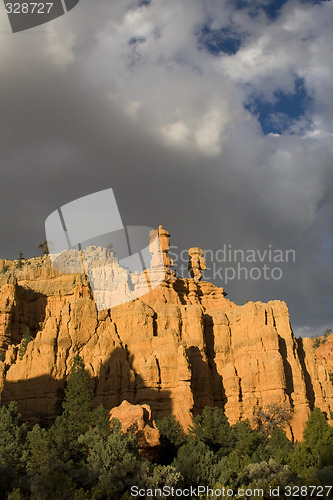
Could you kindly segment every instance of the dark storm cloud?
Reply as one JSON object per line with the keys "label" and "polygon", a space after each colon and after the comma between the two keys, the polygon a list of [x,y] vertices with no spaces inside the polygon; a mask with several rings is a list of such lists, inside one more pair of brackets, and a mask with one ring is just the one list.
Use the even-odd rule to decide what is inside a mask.
{"label": "dark storm cloud", "polygon": [[[276,26],[271,27],[260,19],[254,30],[253,19],[234,13],[242,29],[253,33],[236,55],[219,58],[198,51],[194,27],[205,22],[201,1],[191,2],[191,11],[175,2],[160,6],[157,2],[137,8],[133,4],[99,1],[94,10],[86,3],[46,28],[46,32],[27,35],[1,35],[6,44],[1,70],[1,257],[15,258],[21,248],[26,256],[37,254],[37,244],[45,238],[44,221],[53,210],[74,199],[109,187],[113,188],[124,223],[156,227],[161,223],[172,233],[172,243],[180,250],[197,245],[214,252],[229,244],[236,249],[294,249],[297,261],[283,264],[282,280],[233,280],[225,286],[232,301],[283,299],[289,304],[294,325],[301,331],[330,327],[332,319],[332,250],[323,244],[332,233],[332,115],[320,106],[330,88],[324,87],[317,65],[324,65],[325,56],[321,54],[322,38],[313,39],[312,51],[318,54],[315,61],[307,61],[297,35],[285,53],[283,31],[292,22],[297,33],[303,15],[303,30],[307,27],[308,17],[316,14],[326,43],[332,43],[330,32],[325,30],[325,15],[318,9],[310,14],[300,3],[296,21],[287,3]],[[289,61],[297,59],[309,92],[314,100],[310,129],[300,128],[292,135],[263,136],[256,117],[244,110],[246,99],[244,82],[269,99],[272,83],[267,83],[270,75],[276,75],[274,86],[285,92],[296,78]],[[139,44],[128,43],[134,38],[146,40]],[[267,60],[265,44],[272,50]],[[216,283],[223,286],[216,274]]]}

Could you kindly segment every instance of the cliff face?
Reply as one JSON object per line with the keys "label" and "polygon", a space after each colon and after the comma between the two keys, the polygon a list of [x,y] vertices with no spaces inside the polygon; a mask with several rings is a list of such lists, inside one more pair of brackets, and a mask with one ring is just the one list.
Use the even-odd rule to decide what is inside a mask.
{"label": "cliff face", "polygon": [[[330,416],[333,409],[333,386],[329,377],[330,363],[325,356],[317,355],[310,339],[295,339],[290,326],[287,307],[284,302],[272,301],[266,304],[251,302],[238,306],[226,299],[224,291],[207,282],[174,278],[168,280],[144,296],[108,310],[97,311],[88,282],[84,275],[62,274],[54,270],[47,257],[31,259],[15,270],[13,279],[14,262],[0,260],[0,269],[7,270],[0,275],[0,347],[4,361],[0,363],[1,404],[6,404],[11,400],[17,400],[24,416],[34,422],[44,418],[51,418],[56,414],[59,395],[71,367],[75,354],[80,353],[89,372],[94,392],[94,405],[103,403],[109,410],[126,400],[133,404],[150,404],[154,420],[172,412],[186,428],[191,423],[192,417],[208,404],[223,407],[231,424],[246,418],[252,419],[255,409],[275,402],[293,408],[294,412],[289,431],[296,439],[301,439],[304,425],[311,408],[318,406]],[[20,360],[18,346],[28,326],[34,337]]]}

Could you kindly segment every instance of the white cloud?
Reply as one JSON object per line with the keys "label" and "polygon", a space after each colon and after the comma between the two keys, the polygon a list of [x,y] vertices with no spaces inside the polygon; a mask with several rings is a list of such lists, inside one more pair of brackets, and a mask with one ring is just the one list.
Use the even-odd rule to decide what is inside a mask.
{"label": "white cloud", "polygon": [[171,123],[167,125],[162,127],[162,131],[171,144],[180,145],[187,145],[190,135],[190,131],[187,125],[182,121],[176,121],[178,122]]}
{"label": "white cloud", "polygon": [[73,51],[75,44],[75,34],[65,34],[64,32],[60,33],[53,29],[52,25],[46,24],[47,30],[45,49],[47,56],[51,58],[52,62],[57,66],[65,68],[76,60]]}

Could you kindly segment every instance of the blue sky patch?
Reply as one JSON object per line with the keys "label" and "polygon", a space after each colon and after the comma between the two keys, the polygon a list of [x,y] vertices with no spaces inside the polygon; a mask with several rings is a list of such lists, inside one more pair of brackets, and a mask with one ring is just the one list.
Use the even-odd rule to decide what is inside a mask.
{"label": "blue sky patch", "polygon": [[[250,16],[255,18],[259,13],[260,11],[264,11],[269,19],[274,20],[279,17],[282,7],[290,0],[229,0],[230,4],[237,9],[247,9]],[[302,3],[315,5],[331,0],[298,0]]]}
{"label": "blue sky patch", "polygon": [[268,3],[268,4],[263,6],[262,8],[266,14],[268,18],[272,19],[276,19],[278,17],[283,6],[289,0],[273,0]]}
{"label": "blue sky patch", "polygon": [[204,25],[200,30],[198,34],[198,40],[199,48],[203,48],[207,50],[214,55],[218,55],[223,52],[230,55],[236,54],[242,44],[242,40],[239,35],[234,32],[229,28],[223,28],[218,30],[214,30],[209,27],[209,25]]}
{"label": "blue sky patch", "polygon": [[129,45],[135,45],[141,43],[143,43],[147,40],[143,37],[133,37],[128,41]]}
{"label": "blue sky patch", "polygon": [[259,0],[255,1],[251,0],[229,0],[230,4],[238,9],[247,9],[250,16],[255,18],[259,13],[260,11],[264,11],[268,18],[272,20],[276,19],[278,17],[283,6],[289,0]]}
{"label": "blue sky patch", "polygon": [[260,97],[256,96],[245,106],[251,113],[257,116],[265,135],[272,133],[283,133],[297,120],[304,116],[307,109],[311,103],[311,99],[308,95],[305,88],[303,79],[298,77],[295,81],[295,90],[293,94],[287,94],[280,91],[275,92],[275,98],[274,102],[268,102]]}
{"label": "blue sky patch", "polygon": [[301,3],[306,4],[312,4],[314,5],[323,3],[327,1],[331,1],[329,0],[300,0]]}

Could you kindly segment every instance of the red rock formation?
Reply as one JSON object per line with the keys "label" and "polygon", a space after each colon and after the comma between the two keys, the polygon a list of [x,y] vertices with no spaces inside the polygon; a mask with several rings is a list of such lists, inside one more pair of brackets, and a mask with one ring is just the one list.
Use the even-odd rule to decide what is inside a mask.
{"label": "red rock formation", "polygon": [[[24,417],[36,422],[40,416],[52,418],[56,414],[57,392],[63,385],[76,354],[80,353],[91,376],[95,405],[103,403],[109,410],[125,400],[133,404],[149,404],[154,419],[173,413],[186,429],[194,416],[206,405],[217,405],[224,408],[231,424],[254,415],[255,408],[275,402],[288,405],[295,411],[289,430],[297,440],[301,438],[304,425],[311,408],[318,406],[330,416],[333,409],[333,386],[330,380],[327,359],[319,356],[319,348],[315,350],[310,339],[295,339],[291,328],[286,303],[278,301],[250,303],[239,306],[226,299],[224,290],[210,283],[172,277],[144,296],[108,310],[97,311],[87,279],[82,275],[62,274],[54,270],[46,257],[26,260],[21,268],[15,268],[15,262],[0,261],[0,269],[5,265],[10,268],[0,275],[0,345],[5,361],[0,363],[0,382],[3,386],[1,399],[3,404],[16,399]],[[28,326],[35,337],[28,345],[22,360],[17,356],[18,346]],[[15,272],[15,279],[9,277]]]}
{"label": "red rock formation", "polygon": [[160,433],[156,426],[155,422],[151,417],[151,410],[149,405],[131,405],[128,401],[124,400],[121,404],[110,411],[110,422],[114,418],[118,419],[121,424],[123,433],[133,432],[138,442],[140,454],[152,461],[156,461],[160,447]]}

